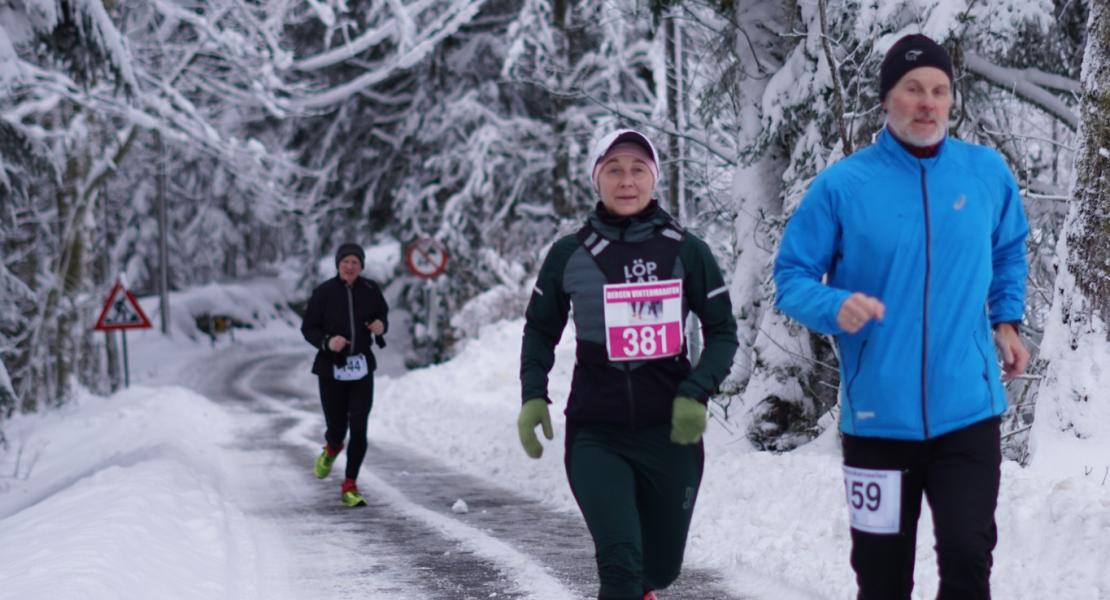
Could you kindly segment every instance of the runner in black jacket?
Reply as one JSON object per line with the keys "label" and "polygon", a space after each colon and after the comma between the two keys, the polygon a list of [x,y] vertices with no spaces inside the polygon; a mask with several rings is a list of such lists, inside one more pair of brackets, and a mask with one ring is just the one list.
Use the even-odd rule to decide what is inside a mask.
{"label": "runner in black jacket", "polygon": [[373,374],[376,364],[371,347],[371,338],[376,338],[378,345],[384,347],[384,334],[388,327],[388,306],[377,283],[359,276],[364,266],[364,250],[356,244],[347,243],[340,246],[336,255],[338,275],[320,285],[313,291],[306,310],[301,330],[305,339],[318,350],[311,371],[318,376],[321,400],[326,423],[325,446],[315,463],[315,475],[322,479],[328,475],[350,428],[350,441],[347,451],[346,478],[341,487],[341,501],[348,506],[366,504],[357,488],[356,481],[367,447],[367,423],[373,400]]}

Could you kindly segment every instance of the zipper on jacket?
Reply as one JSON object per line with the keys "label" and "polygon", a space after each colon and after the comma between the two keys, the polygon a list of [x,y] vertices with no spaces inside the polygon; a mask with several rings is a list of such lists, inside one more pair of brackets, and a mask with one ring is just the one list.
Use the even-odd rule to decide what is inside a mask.
{"label": "zipper on jacket", "polygon": [[929,434],[927,404],[927,372],[928,342],[927,344],[929,292],[931,264],[931,238],[929,200],[927,187],[925,166],[920,164],[922,198],[924,213],[925,239],[925,263],[922,331],[921,354],[921,407],[924,438],[929,439]]}
{"label": "zipper on jacket", "polygon": [[626,363],[623,367],[625,376],[628,395],[629,411],[629,425],[630,429],[634,430],[636,429],[634,396],[631,375],[631,367]]}
{"label": "zipper on jacket", "polygon": [[869,340],[865,340],[862,344],[860,350],[857,355],[857,364],[854,372],[848,382],[846,390],[847,409],[849,410],[853,425],[853,432],[857,430],[855,413],[852,407],[852,395],[851,391],[855,381],[861,371],[862,365],[862,358]]}
{"label": "zipper on jacket", "polygon": [[350,349],[348,352],[349,355],[353,355],[356,341],[356,332],[353,311],[353,300],[352,289],[350,285],[344,285],[347,293],[348,303],[349,320],[351,336],[350,341]]}
{"label": "zipper on jacket", "polygon": [[986,397],[988,398],[988,411],[993,414],[994,408],[994,396],[993,389],[990,383],[989,370],[989,360],[983,350],[977,336],[973,341],[976,350],[983,363],[982,378],[986,387],[987,391]]}

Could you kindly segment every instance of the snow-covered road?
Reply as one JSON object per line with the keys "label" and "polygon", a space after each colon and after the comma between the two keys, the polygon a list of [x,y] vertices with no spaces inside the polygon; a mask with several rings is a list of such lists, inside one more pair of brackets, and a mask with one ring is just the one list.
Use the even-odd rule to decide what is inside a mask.
{"label": "snow-covered road", "polygon": [[[554,510],[498,484],[460,472],[404,446],[372,439],[359,484],[370,506],[351,510],[339,506],[337,472],[342,472],[342,458],[331,478],[321,483],[311,474],[311,463],[318,450],[322,422],[318,403],[295,378],[303,378],[309,357],[304,353],[237,346],[207,357],[183,370],[186,384],[241,416],[242,429],[230,451],[239,454],[234,462],[248,466],[242,476],[243,509],[252,515],[268,520],[287,535],[290,561],[298,571],[290,577],[307,597],[360,597],[405,599],[520,598],[546,599],[594,597],[596,578],[591,540],[580,518]],[[665,593],[667,598],[738,599],[721,588],[712,573],[690,569]],[[465,514],[451,510],[459,498],[469,506]]]}

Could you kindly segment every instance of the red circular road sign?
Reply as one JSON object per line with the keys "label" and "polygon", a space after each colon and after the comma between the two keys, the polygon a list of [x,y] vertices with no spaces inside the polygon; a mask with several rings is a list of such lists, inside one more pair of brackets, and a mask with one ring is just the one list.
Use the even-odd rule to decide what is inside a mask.
{"label": "red circular road sign", "polygon": [[445,246],[433,238],[423,237],[415,240],[406,245],[404,252],[404,260],[407,267],[415,276],[428,279],[436,278],[445,271],[448,260],[448,252]]}

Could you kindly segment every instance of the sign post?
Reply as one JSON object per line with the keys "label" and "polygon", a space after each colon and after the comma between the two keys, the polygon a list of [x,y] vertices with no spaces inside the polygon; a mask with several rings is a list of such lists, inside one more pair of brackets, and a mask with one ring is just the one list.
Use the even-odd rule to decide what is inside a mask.
{"label": "sign post", "polygon": [[151,327],[151,322],[145,314],[134,295],[126,286],[121,277],[116,282],[106,300],[94,329],[107,332],[120,329],[122,337],[122,344],[125,387],[129,387],[129,363],[126,336],[126,329],[146,329]]}
{"label": "sign post", "polygon": [[434,280],[445,272],[449,257],[447,249],[443,244],[434,238],[422,237],[414,240],[406,245],[403,254],[405,265],[410,272],[417,277],[427,281],[426,292],[428,339],[434,340],[438,338],[438,298],[436,294]]}

